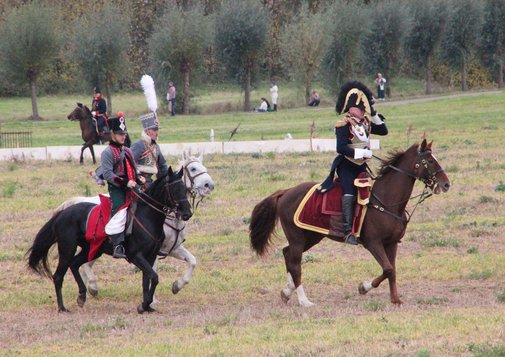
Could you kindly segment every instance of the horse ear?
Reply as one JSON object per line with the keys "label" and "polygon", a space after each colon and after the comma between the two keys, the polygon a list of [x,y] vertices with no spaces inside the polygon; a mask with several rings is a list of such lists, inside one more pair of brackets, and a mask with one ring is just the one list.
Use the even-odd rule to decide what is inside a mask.
{"label": "horse ear", "polygon": [[421,144],[420,152],[422,152],[426,151],[427,144],[427,140],[424,138]]}
{"label": "horse ear", "polygon": [[173,175],[173,171],[171,166],[169,166],[168,169],[168,176],[172,176]]}
{"label": "horse ear", "polygon": [[198,157],[198,161],[201,163],[203,163],[204,150],[202,148],[202,150],[199,155]]}
{"label": "horse ear", "polygon": [[183,169],[181,166],[181,169],[177,172],[176,177],[178,178],[182,178],[183,176]]}
{"label": "horse ear", "polygon": [[186,148],[183,152],[183,160],[185,161],[189,159],[189,156],[187,151]]}
{"label": "horse ear", "polygon": [[431,150],[433,142],[433,139],[428,145],[428,149],[430,149]]}
{"label": "horse ear", "polygon": [[83,104],[78,102],[77,101],[77,106],[81,108],[82,108]]}

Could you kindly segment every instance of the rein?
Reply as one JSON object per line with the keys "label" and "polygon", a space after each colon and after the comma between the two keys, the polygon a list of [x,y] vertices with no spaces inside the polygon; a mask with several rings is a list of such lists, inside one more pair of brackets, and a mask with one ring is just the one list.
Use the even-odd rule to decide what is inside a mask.
{"label": "rein", "polygon": [[[166,186],[167,188],[169,200],[168,205],[164,205],[147,194],[141,191],[137,193],[135,190],[131,190],[132,194],[137,198],[144,202],[148,206],[158,212],[168,217],[170,213],[175,213],[179,204],[182,200],[178,201],[174,199],[170,189],[169,190],[170,186],[183,181],[179,179],[172,182],[167,182]],[[134,214],[134,219],[137,223],[148,235],[153,241],[160,242],[162,239],[154,237],[146,227],[142,224],[138,218]]]}
{"label": "rein", "polygon": [[[412,217],[417,207],[427,199],[433,195],[432,188],[438,181],[436,177],[437,174],[445,171],[441,168],[433,173],[428,170],[428,165],[426,159],[421,159],[421,152],[418,155],[418,160],[415,165],[416,170],[422,165],[429,172],[429,178],[420,177],[412,173],[405,170],[389,164],[388,167],[407,176],[420,181],[425,185],[421,194],[413,196],[407,199],[394,204],[390,204],[386,205],[372,190],[371,194],[373,198],[377,200],[380,204],[372,204],[371,206],[379,211],[387,214],[407,225]],[[406,219],[386,209],[385,207],[392,207],[400,205],[418,197],[419,199],[410,213],[405,209],[404,211],[408,219]],[[379,157],[372,155],[375,158],[384,163],[386,161]],[[378,178],[374,177],[374,181]]]}
{"label": "rein", "polygon": [[[198,201],[197,200],[198,193],[193,189],[194,185],[195,179],[200,176],[209,173],[205,170],[193,176],[191,176],[191,175],[188,168],[190,164],[195,162],[197,163],[201,163],[197,160],[192,160],[187,163],[187,164],[183,166],[184,176],[184,177],[189,179],[189,184],[190,182],[191,189],[188,189],[188,193],[191,199],[191,203],[193,211],[196,211],[201,201],[202,202],[204,198],[205,197],[200,197]],[[195,206],[195,202],[196,200],[196,204]]]}

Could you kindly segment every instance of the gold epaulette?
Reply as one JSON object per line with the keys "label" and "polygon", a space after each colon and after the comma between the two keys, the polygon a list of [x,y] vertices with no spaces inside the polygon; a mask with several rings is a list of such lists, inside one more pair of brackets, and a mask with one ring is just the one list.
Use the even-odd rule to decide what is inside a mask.
{"label": "gold epaulette", "polygon": [[345,120],[341,119],[339,120],[338,120],[335,126],[335,127],[339,128],[344,126],[348,124],[347,123]]}

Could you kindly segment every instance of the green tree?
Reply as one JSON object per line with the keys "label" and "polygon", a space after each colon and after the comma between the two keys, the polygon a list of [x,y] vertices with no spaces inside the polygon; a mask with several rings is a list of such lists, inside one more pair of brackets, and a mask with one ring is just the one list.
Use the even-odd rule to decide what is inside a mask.
{"label": "green tree", "polygon": [[178,78],[182,79],[183,85],[183,114],[189,114],[190,90],[190,79],[196,68],[203,64],[203,53],[211,46],[213,38],[213,17],[210,15],[205,15],[205,8],[202,6],[194,6],[178,7],[174,5],[160,20],[155,26],[153,36],[149,39],[150,59],[159,78]]}
{"label": "green tree", "polygon": [[401,61],[401,55],[400,51],[402,43],[404,31],[406,23],[405,18],[405,8],[399,0],[385,0],[369,6],[369,13],[370,25],[369,30],[363,37],[361,45],[363,56],[362,60],[366,71],[370,74],[374,74],[380,72],[384,74],[388,81],[388,85],[386,89],[388,96],[391,96],[391,86],[395,76],[398,72]]}
{"label": "green tree", "polygon": [[359,53],[361,37],[367,28],[366,14],[364,10],[360,5],[343,0],[337,2],[328,10],[329,40],[326,52],[322,62],[323,81],[333,94],[337,94],[342,84],[350,79],[354,79],[357,71],[356,65],[359,61]]}
{"label": "green tree", "polygon": [[505,46],[505,0],[489,0],[485,2],[483,14],[483,25],[480,32],[479,45],[479,53],[483,64],[491,69],[496,70],[496,78],[499,88],[504,88],[504,82]]}
{"label": "green tree", "polygon": [[440,44],[444,28],[447,9],[444,2],[440,0],[430,0],[422,1],[414,0],[410,2],[408,9],[410,14],[410,20],[404,45],[404,50],[407,58],[420,70],[424,71],[425,81],[426,81],[425,94],[432,94],[432,68],[435,55]]}
{"label": "green tree", "polygon": [[480,27],[481,12],[481,8],[477,2],[473,0],[452,0],[448,7],[448,17],[446,30],[442,42],[442,57],[451,67],[459,69],[461,77],[461,84],[463,92],[468,90],[467,75],[468,67],[476,47],[477,33]]}
{"label": "green tree", "polygon": [[308,103],[312,87],[312,83],[314,78],[318,72],[327,44],[327,38],[324,24],[326,20],[321,13],[310,13],[308,6],[303,6],[297,15],[284,29],[281,35],[281,55],[287,71],[294,79],[303,83],[306,103]]}
{"label": "green tree", "polygon": [[130,43],[129,34],[129,20],[127,16],[121,12],[120,8],[114,5],[105,5],[99,12],[101,16],[96,16],[95,12],[78,20],[73,38],[71,42],[71,55],[79,65],[84,75],[84,79],[92,86],[96,84],[104,84],[105,94],[108,104],[107,108],[109,116],[112,111],[112,86],[115,80],[119,80],[126,71],[128,63],[126,54]]}
{"label": "green tree", "polygon": [[0,55],[5,72],[15,80],[28,83],[30,88],[32,107],[32,120],[41,120],[38,112],[37,97],[37,80],[42,72],[49,68],[59,52],[60,42],[58,27],[57,9],[53,6],[43,5],[38,2],[34,1],[13,9],[6,17],[1,29]]}
{"label": "green tree", "polygon": [[266,35],[269,22],[268,12],[258,2],[251,0],[235,1],[231,0],[226,2],[217,14],[215,44],[218,59],[225,65],[228,75],[238,80],[244,91],[244,111],[249,111],[251,107],[250,102],[251,83],[254,79],[258,69],[258,65],[262,58],[266,41]]}

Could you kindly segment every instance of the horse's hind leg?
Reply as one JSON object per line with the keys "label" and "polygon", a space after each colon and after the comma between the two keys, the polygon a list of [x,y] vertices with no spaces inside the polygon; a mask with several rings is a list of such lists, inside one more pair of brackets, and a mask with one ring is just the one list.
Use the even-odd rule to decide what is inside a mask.
{"label": "horse's hind leg", "polygon": [[82,279],[87,287],[88,291],[91,295],[91,296],[95,297],[98,295],[97,278],[93,271],[92,266],[93,268],[94,262],[97,260],[93,260],[91,261],[83,264],[80,269]]}
{"label": "horse's hind leg", "polygon": [[[298,298],[299,305],[306,307],[310,307],[314,305],[307,297],[304,291],[303,285],[301,283],[301,265],[302,257],[304,249],[303,244],[298,243],[289,245],[285,251],[283,250],[285,257],[286,266],[288,274],[288,284],[287,288],[282,291],[281,297],[288,292],[292,289],[294,284],[294,291],[296,291]],[[290,278],[293,282],[293,285],[291,285]]]}
{"label": "horse's hind leg", "polygon": [[70,312],[65,307],[63,303],[62,291],[62,287],[65,275],[69,267],[70,259],[60,256],[59,263],[52,277],[55,288],[57,300],[58,310],[60,312]]}
{"label": "horse's hind leg", "polygon": [[193,272],[196,266],[196,259],[184,246],[180,245],[180,246],[173,250],[169,255],[175,258],[187,262],[187,269],[183,277],[173,282],[172,286],[172,290],[173,294],[177,294],[186,284],[188,284],[192,277]]}
{"label": "horse's hind leg", "polygon": [[77,299],[77,303],[79,307],[83,307],[85,303],[86,299],[86,294],[87,290],[83,280],[79,272],[79,267],[83,264],[87,262],[87,258],[88,252],[83,250],[79,254],[75,256],[74,260],[70,263],[70,268],[74,277],[79,288],[79,294]]}

